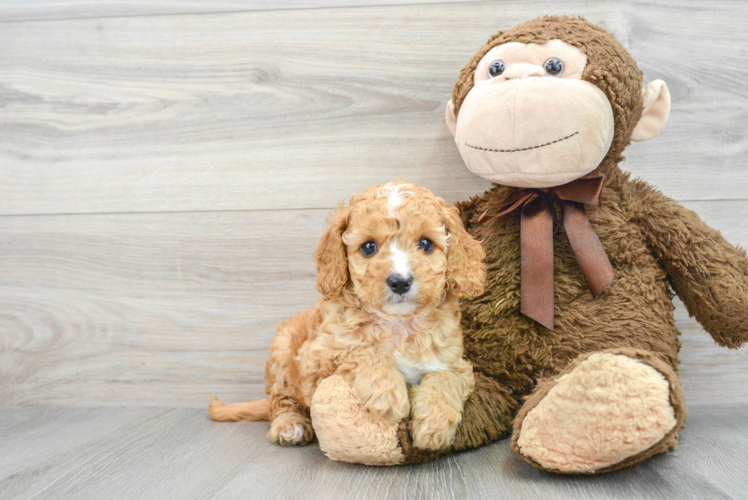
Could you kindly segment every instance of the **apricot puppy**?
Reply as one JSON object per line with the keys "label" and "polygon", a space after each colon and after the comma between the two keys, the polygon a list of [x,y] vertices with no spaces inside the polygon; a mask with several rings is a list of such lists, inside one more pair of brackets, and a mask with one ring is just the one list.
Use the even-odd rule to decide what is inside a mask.
{"label": "apricot puppy", "polygon": [[210,417],[219,421],[271,420],[270,438],[281,445],[307,444],[314,436],[309,408],[316,387],[325,378],[338,373],[350,383],[365,408],[376,417],[396,423],[409,415],[414,445],[423,449],[440,449],[452,443],[464,404],[474,385],[472,366],[464,359],[458,299],[482,294],[485,280],[484,253],[479,243],[466,234],[456,210],[424,188],[402,180],[375,186],[352,198],[348,207],[341,205],[331,218],[330,223],[315,252],[318,272],[316,285],[321,295],[316,305],[280,325],[272,341],[265,373],[267,400],[226,405],[215,399],[210,403]]}

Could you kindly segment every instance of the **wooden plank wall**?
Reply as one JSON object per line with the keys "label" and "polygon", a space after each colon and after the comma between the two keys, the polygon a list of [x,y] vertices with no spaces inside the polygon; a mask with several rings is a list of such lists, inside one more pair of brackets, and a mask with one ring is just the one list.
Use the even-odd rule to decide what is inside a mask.
{"label": "wooden plank wall", "polygon": [[[203,407],[210,393],[231,400],[262,396],[263,363],[276,323],[315,301],[312,251],[332,206],[372,184],[402,177],[423,184],[453,202],[479,192],[489,184],[466,171],[443,121],[444,106],[460,68],[491,33],[545,13],[580,14],[614,32],[638,60],[647,80],[666,79],[674,101],[669,125],[656,139],[630,147],[625,167],[695,210],[736,244],[748,245],[748,51],[748,4],[728,1],[669,0],[658,2],[529,1],[465,2],[409,1],[407,5],[372,5],[374,0],[183,1],[0,0],[0,406],[144,406]],[[678,305],[677,322],[684,334],[681,371],[690,406],[748,407],[748,351],[721,350]]]}

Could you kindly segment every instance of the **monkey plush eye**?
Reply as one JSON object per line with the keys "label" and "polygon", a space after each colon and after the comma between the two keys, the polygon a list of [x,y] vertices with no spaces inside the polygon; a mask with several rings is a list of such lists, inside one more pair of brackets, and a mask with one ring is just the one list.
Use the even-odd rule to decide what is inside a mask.
{"label": "monkey plush eye", "polygon": [[491,78],[501,75],[504,71],[505,67],[504,62],[500,60],[497,60],[492,63],[489,68],[489,74]]}
{"label": "monkey plush eye", "polygon": [[432,241],[427,238],[423,237],[424,238],[421,238],[418,244],[418,249],[422,250],[424,253],[429,254],[433,251],[434,245]]}
{"label": "monkey plush eye", "polygon": [[377,251],[377,247],[376,243],[372,240],[363,244],[360,249],[362,254],[366,257],[370,257],[374,255]]}
{"label": "monkey plush eye", "polygon": [[544,66],[545,70],[549,75],[554,76],[559,76],[563,73],[564,65],[562,61],[556,58],[550,58],[544,62]]}

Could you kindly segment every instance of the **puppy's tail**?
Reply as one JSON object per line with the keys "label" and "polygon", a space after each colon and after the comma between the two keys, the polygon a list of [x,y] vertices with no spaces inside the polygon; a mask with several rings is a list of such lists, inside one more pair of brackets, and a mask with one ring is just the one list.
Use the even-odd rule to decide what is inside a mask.
{"label": "puppy's tail", "polygon": [[209,407],[209,414],[212,419],[218,421],[247,421],[270,420],[270,414],[269,401],[266,399],[242,403],[237,403],[229,405],[224,404],[214,396],[211,400]]}

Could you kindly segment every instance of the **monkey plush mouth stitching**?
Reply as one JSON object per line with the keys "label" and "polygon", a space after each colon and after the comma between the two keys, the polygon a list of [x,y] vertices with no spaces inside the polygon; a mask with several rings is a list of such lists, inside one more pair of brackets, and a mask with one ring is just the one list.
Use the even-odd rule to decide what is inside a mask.
{"label": "monkey plush mouth stitching", "polygon": [[540,148],[557,143],[570,138],[578,134],[579,130],[565,137],[546,143],[538,145],[531,147],[521,148],[509,150],[501,150],[486,148],[475,146],[465,143],[466,146],[476,149],[481,150],[492,152],[507,153],[523,151]]}

